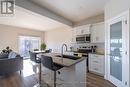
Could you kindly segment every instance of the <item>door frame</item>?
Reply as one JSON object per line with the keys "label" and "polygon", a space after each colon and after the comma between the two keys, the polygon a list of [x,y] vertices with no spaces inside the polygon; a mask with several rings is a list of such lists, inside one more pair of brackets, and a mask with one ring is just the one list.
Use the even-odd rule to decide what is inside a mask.
{"label": "door frame", "polygon": [[[115,23],[113,22],[117,22],[116,21],[114,21],[118,19],[119,21],[119,18],[123,19],[123,18],[126,20],[123,21],[126,22],[124,21],[127,20],[127,24],[126,28],[127,28],[124,34],[126,34],[126,39],[125,37],[126,41],[125,39],[126,45],[126,49],[125,50],[126,54],[125,52],[126,59],[124,60],[125,64],[125,65],[122,66],[127,68],[123,69],[125,68],[121,68],[126,71],[124,72],[128,72],[124,74],[126,75],[123,74],[124,77],[125,75],[125,79],[122,78],[122,83],[125,84],[126,84],[126,80],[127,81],[127,85],[126,86],[122,85],[124,86],[120,86],[120,84],[116,83],[119,81],[111,82],[116,85],[118,86],[116,87],[130,87],[130,74],[129,76],[130,70],[129,72],[130,68],[130,58],[129,60],[130,56],[129,58],[130,54],[129,56],[130,52],[129,50],[130,44],[129,40],[130,42],[130,36],[129,31],[130,33],[130,26],[129,28],[130,24],[129,25],[130,21],[129,23],[130,19],[130,10],[127,11],[117,16],[112,18],[109,20],[105,21],[105,79],[110,81],[111,80],[109,74],[110,67],[108,66],[110,66],[109,63],[110,63],[109,60],[109,50],[108,52],[109,48],[110,45],[109,44],[110,40],[109,42],[109,37],[110,35],[109,34],[110,30],[109,32],[110,28],[109,30],[109,25],[112,24],[111,22]],[[125,27],[124,25],[123,27]]]}

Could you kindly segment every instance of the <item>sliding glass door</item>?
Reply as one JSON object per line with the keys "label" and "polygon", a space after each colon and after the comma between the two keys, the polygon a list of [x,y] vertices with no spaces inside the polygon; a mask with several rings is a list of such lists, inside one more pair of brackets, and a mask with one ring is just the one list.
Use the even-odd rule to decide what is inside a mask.
{"label": "sliding glass door", "polygon": [[36,37],[24,36],[19,36],[19,45],[20,55],[25,58],[29,57],[29,51],[33,51],[37,49],[40,49],[40,45],[41,41],[40,37]]}

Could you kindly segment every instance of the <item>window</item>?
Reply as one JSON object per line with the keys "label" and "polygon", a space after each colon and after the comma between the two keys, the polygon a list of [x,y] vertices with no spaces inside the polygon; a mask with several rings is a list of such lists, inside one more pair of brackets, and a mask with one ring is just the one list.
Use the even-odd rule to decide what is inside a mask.
{"label": "window", "polygon": [[40,49],[41,40],[40,37],[36,37],[24,36],[19,36],[19,45],[20,55],[25,58],[28,57],[29,57],[29,51],[33,51],[37,49]]}

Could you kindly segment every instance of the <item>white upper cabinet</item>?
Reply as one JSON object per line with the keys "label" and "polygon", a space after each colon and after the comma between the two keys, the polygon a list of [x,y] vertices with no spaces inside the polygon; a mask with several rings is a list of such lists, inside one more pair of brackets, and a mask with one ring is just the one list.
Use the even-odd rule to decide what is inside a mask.
{"label": "white upper cabinet", "polygon": [[91,34],[91,43],[105,43],[105,27],[104,22],[100,22],[102,23],[91,24],[93,25],[90,24],[76,27],[72,29],[72,36],[71,41],[72,43],[76,43],[76,36],[79,35]]}
{"label": "white upper cabinet", "polygon": [[76,30],[74,29],[72,29],[71,34],[71,43],[76,43]]}
{"label": "white upper cabinet", "polygon": [[100,23],[92,24],[91,29],[91,43],[105,43],[105,26],[103,22]]}
{"label": "white upper cabinet", "polygon": [[82,25],[84,26],[80,26],[75,28],[76,32],[76,35],[79,35],[90,34],[90,25]]}

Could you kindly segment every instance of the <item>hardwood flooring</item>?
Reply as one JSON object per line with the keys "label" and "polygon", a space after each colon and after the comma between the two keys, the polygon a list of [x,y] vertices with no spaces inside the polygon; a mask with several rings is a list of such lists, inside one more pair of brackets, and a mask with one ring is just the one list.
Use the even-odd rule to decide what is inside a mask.
{"label": "hardwood flooring", "polygon": [[87,73],[87,87],[117,87],[113,85],[113,84],[106,80],[102,77],[91,73]]}
{"label": "hardwood flooring", "polygon": [[33,84],[34,86],[37,82],[37,78],[36,80],[35,76],[30,76],[25,78],[19,75],[19,73],[14,73],[14,74],[6,76],[7,77],[1,77],[0,80],[0,87],[33,87]]}
{"label": "hardwood flooring", "polygon": [[[21,76],[19,73],[15,73],[7,76],[5,77],[0,77],[0,87],[34,87],[32,86],[38,82],[37,76],[32,72],[32,68],[29,64],[29,61],[27,60],[24,61],[24,67],[25,65],[23,72],[23,73]],[[109,82],[105,80],[101,77],[90,73],[87,73],[87,87],[117,87],[115,86]]]}

